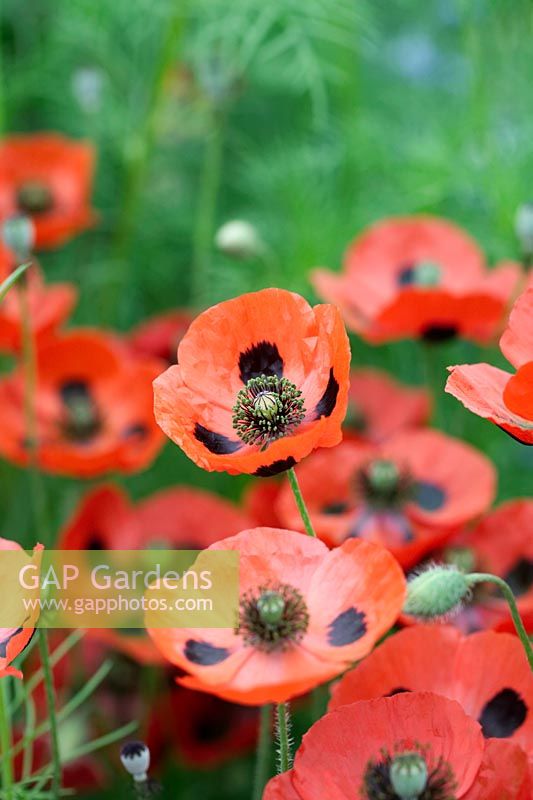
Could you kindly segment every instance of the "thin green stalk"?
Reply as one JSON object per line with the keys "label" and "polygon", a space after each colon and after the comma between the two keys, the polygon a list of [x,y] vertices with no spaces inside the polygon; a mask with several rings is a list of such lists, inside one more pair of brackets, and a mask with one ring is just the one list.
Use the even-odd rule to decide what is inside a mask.
{"label": "thin green stalk", "polygon": [[260,715],[255,765],[252,800],[261,800],[264,788],[269,775],[271,732],[271,707],[268,703],[260,708]]}
{"label": "thin green stalk", "polygon": [[32,694],[27,692],[25,696],[25,728],[24,737],[25,743],[22,762],[22,779],[30,777],[33,769],[33,745],[34,739],[32,735],[36,724],[36,712]]}
{"label": "thin green stalk", "polygon": [[[66,639],[62,641],[54,651],[50,654],[50,663],[53,669],[65,655],[82,639],[85,634],[85,630],[75,630]],[[31,677],[25,684],[25,694],[32,694],[44,678],[44,673],[41,666]],[[17,700],[14,705],[14,712],[24,703],[24,698],[21,700]],[[25,650],[23,655],[27,656],[29,649],[37,641],[35,637]]]}
{"label": "thin green stalk", "polygon": [[31,261],[29,261],[23,264],[22,264],[15,269],[0,285],[0,302],[2,301],[7,293],[11,288],[22,276],[31,265]]}
{"label": "thin green stalk", "polygon": [[441,404],[443,394],[446,380],[446,373],[441,364],[439,359],[440,349],[438,345],[422,341],[421,344],[422,358],[425,380],[432,397],[432,420],[434,425],[442,429],[446,427]]}
{"label": "thin green stalk", "polygon": [[51,788],[53,796],[58,796],[61,789],[61,759],[59,745],[58,728],[56,710],[56,701],[54,685],[48,645],[47,632],[44,628],[38,630],[41,659],[44,675],[44,684],[46,692],[50,731],[52,761],[53,767],[51,782]]}
{"label": "thin green stalk", "polygon": [[6,800],[10,800],[13,796],[13,766],[11,752],[11,723],[7,687],[8,677],[0,678],[0,734],[1,750],[2,754],[1,763],[2,784],[5,794]]}
{"label": "thin green stalk", "polygon": [[487,582],[492,583],[499,588],[507,601],[516,631],[526,654],[531,669],[533,672],[533,649],[519,612],[514,595],[509,585],[501,578],[492,574],[478,573],[472,573],[468,575],[469,584],[474,585],[480,583]]}
{"label": "thin green stalk", "polygon": [[166,24],[163,41],[158,51],[158,58],[154,71],[146,109],[142,116],[139,128],[133,133],[129,149],[124,184],[123,201],[117,224],[113,249],[116,260],[114,279],[108,282],[108,291],[103,300],[103,319],[108,322],[115,309],[118,300],[128,277],[128,258],[148,167],[156,135],[158,117],[165,88],[165,79],[170,65],[177,56],[177,46],[183,31],[186,14],[185,3],[178,0],[173,0],[173,6]]}
{"label": "thin green stalk", "polygon": [[290,713],[288,703],[287,702],[277,704],[276,711],[276,726],[278,750],[278,774],[288,771],[292,765],[292,761],[289,732],[290,726]]}
{"label": "thin green stalk", "polygon": [[292,491],[301,517],[306,531],[307,535],[316,537],[316,535],[302,494],[299,485],[294,468],[290,468],[288,471],[288,476]]}
{"label": "thin green stalk", "polygon": [[220,185],[224,136],[224,127],[225,115],[222,111],[214,110],[211,115],[208,134],[205,146],[205,152],[196,209],[196,217],[193,238],[193,266],[191,284],[191,304],[201,306],[205,295],[205,288],[208,284],[215,226],[217,199]]}

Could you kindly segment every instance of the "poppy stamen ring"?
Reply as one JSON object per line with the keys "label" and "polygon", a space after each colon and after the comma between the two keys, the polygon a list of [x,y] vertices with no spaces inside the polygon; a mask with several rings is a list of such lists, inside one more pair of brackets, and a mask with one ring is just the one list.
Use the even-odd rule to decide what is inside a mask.
{"label": "poppy stamen ring", "polygon": [[404,749],[398,746],[392,754],[383,749],[380,759],[369,761],[363,779],[363,796],[369,800],[420,800],[455,800],[456,783],[451,766],[441,757],[433,767],[428,767],[428,750],[415,744],[416,749]]}
{"label": "poppy stamen ring", "polygon": [[291,382],[285,378],[261,375],[250,379],[244,388],[239,391],[233,411],[233,427],[240,438],[245,444],[258,446],[263,450],[276,440],[292,433],[303,421],[305,413],[301,391]]}
{"label": "poppy stamen ring", "polygon": [[305,600],[297,589],[287,584],[265,585],[255,590],[250,590],[241,597],[239,619],[237,633],[241,635],[245,644],[265,652],[284,651],[290,646],[301,641],[307,630],[309,622],[309,616]]}
{"label": "poppy stamen ring", "polygon": [[40,181],[36,180],[29,180],[20,186],[17,193],[17,204],[19,209],[23,212],[29,214],[35,214],[42,213],[51,209],[53,202],[52,194],[48,186]]}

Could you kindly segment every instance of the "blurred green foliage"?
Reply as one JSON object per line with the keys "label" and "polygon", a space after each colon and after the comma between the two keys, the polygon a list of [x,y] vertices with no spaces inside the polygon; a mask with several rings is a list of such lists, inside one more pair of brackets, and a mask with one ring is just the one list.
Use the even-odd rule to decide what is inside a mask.
{"label": "blurred green foliage", "polygon": [[[449,217],[478,238],[490,262],[520,256],[512,225],[517,205],[531,198],[533,118],[532,6],[530,0],[406,0],[402,2],[337,0],[181,0],[3,0],[0,24],[2,51],[1,124],[5,132],[55,130],[94,141],[99,156],[95,203],[101,214],[100,225],[58,252],[42,254],[48,280],[69,279],[78,285],[81,296],[74,323],[128,329],[149,315],[173,306],[205,305],[263,286],[278,285],[312,296],[307,273],[315,265],[338,266],[347,242],[368,223],[386,215],[428,212]],[[448,431],[476,444],[496,462],[500,476],[500,499],[529,493],[533,453],[473,416],[441,391],[447,364],[483,360],[503,364],[497,349],[484,352],[471,344],[457,343],[436,350],[439,365],[438,414]],[[164,486],[190,482],[238,498],[245,479],[202,473],[169,443],[151,470],[123,481],[135,497]],[[251,771],[249,762],[229,766],[216,778],[174,772],[167,780],[165,797],[247,798]],[[1,464],[2,535],[32,542],[25,475],[7,464]],[[354,364],[378,364],[413,384],[425,380],[416,342],[371,349],[352,337]],[[213,233],[220,224],[235,217],[251,221],[268,247],[268,257],[238,262],[214,250]],[[80,482],[46,478],[52,529],[57,530],[85,488]],[[124,781],[113,797],[129,796]]]}

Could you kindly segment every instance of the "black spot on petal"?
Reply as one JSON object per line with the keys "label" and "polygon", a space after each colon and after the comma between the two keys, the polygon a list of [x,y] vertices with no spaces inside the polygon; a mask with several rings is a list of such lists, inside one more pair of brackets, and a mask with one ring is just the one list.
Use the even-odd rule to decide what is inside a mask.
{"label": "black spot on petal", "polygon": [[334,376],[333,369],[332,367],[330,371],[328,383],[324,393],[322,397],[315,408],[315,418],[318,419],[323,416],[329,417],[335,408],[339,389],[339,385]]}
{"label": "black spot on petal", "polygon": [[135,423],[126,427],[123,432],[123,438],[128,439],[133,438],[144,439],[148,434],[148,429],[146,425],[142,423]]}
{"label": "black spot on petal", "polygon": [[344,646],[352,643],[364,636],[367,630],[365,614],[359,611],[355,608],[351,607],[337,616],[328,626],[328,642],[331,646],[338,647]]}
{"label": "black spot on petal", "polygon": [[85,545],[84,549],[89,550],[107,550],[103,537],[100,533],[96,532],[92,532],[89,537]]}
{"label": "black spot on petal", "polygon": [[418,481],[414,488],[414,500],[416,504],[426,511],[435,511],[443,507],[446,501],[446,494],[444,490],[437,485],[430,482],[422,481]]}
{"label": "black spot on petal", "polygon": [[414,284],[416,272],[415,271],[415,264],[408,264],[401,267],[397,275],[397,284],[400,286],[410,286]]}
{"label": "black spot on petal", "polygon": [[268,465],[262,466],[255,471],[254,475],[260,477],[271,477],[290,469],[297,463],[292,456],[282,460],[278,460]]}
{"label": "black spot on petal", "polygon": [[514,689],[506,688],[498,693],[490,700],[485,705],[478,720],[481,726],[483,734],[486,738],[506,738],[512,736],[517,729],[524,723],[528,713],[528,708],[521,696]]}
{"label": "black spot on petal", "polygon": [[396,687],[384,695],[384,697],[390,697],[403,693],[409,692],[412,690],[402,687]]}
{"label": "black spot on petal", "polygon": [[277,347],[273,342],[261,341],[241,353],[239,357],[239,371],[241,380],[245,385],[250,379],[262,376],[276,376],[280,379],[283,375],[283,371],[284,363]]}
{"label": "black spot on petal", "polygon": [[533,561],[527,558],[523,558],[519,560],[505,576],[504,578],[511,588],[516,597],[522,596],[530,589],[533,584]]}
{"label": "black spot on petal", "polygon": [[241,442],[231,440],[224,435],[211,431],[200,424],[196,422],[194,433],[195,438],[199,441],[212,453],[221,455],[234,453],[244,446]]}
{"label": "black spot on petal", "polygon": [[457,326],[450,324],[432,325],[428,325],[422,329],[421,334],[422,339],[427,342],[434,343],[449,341],[457,337],[458,331]]}
{"label": "black spot on petal", "polygon": [[350,507],[348,503],[338,501],[340,502],[333,502],[324,506],[321,510],[321,513],[328,515],[339,515],[347,512]]}
{"label": "black spot on petal", "polygon": [[223,661],[229,657],[230,653],[226,648],[217,647],[211,644],[193,639],[188,639],[185,645],[184,652],[185,657],[192,663],[203,666],[209,666],[217,664]]}

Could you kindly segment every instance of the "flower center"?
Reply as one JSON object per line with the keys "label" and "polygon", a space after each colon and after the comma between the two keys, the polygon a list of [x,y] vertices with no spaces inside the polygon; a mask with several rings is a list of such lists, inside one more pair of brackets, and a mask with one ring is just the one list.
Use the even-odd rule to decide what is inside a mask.
{"label": "flower center", "polygon": [[363,797],[367,800],[456,800],[455,790],[456,786],[452,770],[449,765],[441,759],[434,768],[430,770],[423,751],[407,750],[390,755],[385,752],[379,761],[371,761],[367,766],[363,779]]}
{"label": "flower center", "polygon": [[79,381],[71,381],[61,386],[61,398],[63,403],[64,417],[62,424],[64,433],[68,439],[79,442],[85,442],[91,439],[101,428],[101,420],[95,403],[86,384]]}
{"label": "flower center", "polygon": [[31,180],[22,184],[19,188],[17,194],[17,204],[20,211],[31,215],[42,213],[49,210],[53,204],[53,199],[52,194],[47,185],[37,180]]}
{"label": "flower center", "polygon": [[276,584],[272,586],[263,586],[256,590],[251,590],[242,596],[240,603],[239,625],[236,632],[241,635],[246,645],[252,646],[265,652],[284,651],[290,646],[301,641],[308,627],[309,619],[306,603],[298,590],[288,584]]}
{"label": "flower center", "polygon": [[257,445],[263,450],[276,440],[292,433],[303,421],[305,414],[301,393],[294,384],[284,378],[262,375],[250,379],[239,393],[233,411],[233,427],[241,440],[250,445]]}
{"label": "flower center", "polygon": [[369,463],[358,472],[356,479],[356,486],[359,494],[361,494],[366,505],[373,509],[389,509],[402,507],[412,494],[413,484],[409,475],[401,472],[397,464],[390,460],[384,459],[375,459]]}
{"label": "flower center", "polygon": [[398,277],[398,283],[402,286],[408,287],[412,286],[419,287],[434,287],[440,284],[442,276],[442,270],[439,264],[428,260],[423,260],[403,267],[400,271]]}

